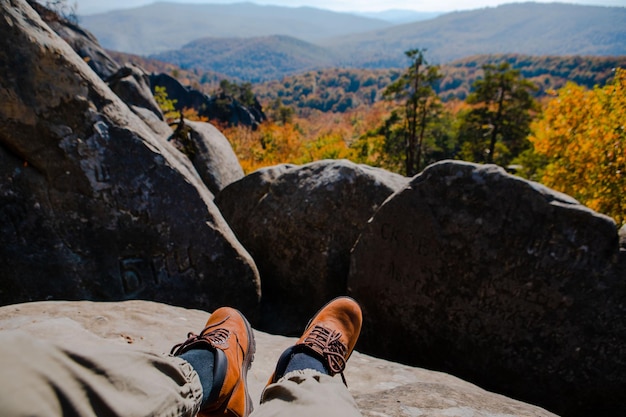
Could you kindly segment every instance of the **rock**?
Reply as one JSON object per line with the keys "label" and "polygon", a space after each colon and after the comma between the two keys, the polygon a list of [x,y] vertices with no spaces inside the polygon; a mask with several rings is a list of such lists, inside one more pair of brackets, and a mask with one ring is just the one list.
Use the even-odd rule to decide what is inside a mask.
{"label": "rock", "polygon": [[[100,45],[95,37],[89,32],[59,16],[38,3],[34,2],[33,6],[47,24],[72,47],[109,86],[114,93],[159,136],[168,137],[172,134],[172,129],[168,126],[151,90],[150,76],[141,68],[133,64],[121,66],[112,59]],[[200,176],[212,192],[216,193],[229,183],[239,179],[243,176],[243,172],[229,143],[219,131],[210,125],[193,124],[191,138],[197,148],[192,161]],[[208,97],[195,90],[188,90],[174,79],[168,76],[169,88],[173,88],[177,96],[184,96],[181,108],[190,107],[201,109],[206,107]],[[223,168],[217,165],[224,162]]]}
{"label": "rock", "polygon": [[261,329],[282,334],[297,334],[313,313],[328,300],[347,291],[346,283],[351,249],[367,221],[387,197],[408,182],[407,178],[378,169],[345,161],[327,160],[291,168],[283,166],[271,171],[261,171],[227,187],[217,196],[216,203],[242,243],[250,252],[256,261],[261,275],[263,292]]}
{"label": "rock", "polygon": [[45,23],[56,33],[71,46],[74,51],[79,55],[100,78],[106,79],[116,73],[120,67],[101,46],[95,36],[91,33],[78,25],[71,22],[45,7],[36,1],[32,0],[27,0],[28,4],[35,9]]}
{"label": "rock", "polygon": [[121,67],[101,46],[95,36],[88,31],[60,16],[55,12],[48,9],[35,1],[27,0],[30,6],[34,8],[48,26],[71,46],[74,51],[79,55],[100,78],[107,82],[113,91],[156,133],[161,136],[171,134],[171,130],[164,120],[163,115],[154,98],[150,89],[150,83],[148,75],[140,68],[131,64]]}
{"label": "rock", "polygon": [[[208,313],[197,310],[189,310],[158,303],[143,301],[129,301],[117,303],[71,302],[53,301],[7,306],[0,308],[0,332],[18,328],[31,334],[39,340],[57,340],[68,337],[83,340],[92,339],[100,343],[122,344],[128,348],[145,350],[159,354],[168,353],[173,345],[185,339],[188,331],[198,332],[209,317]],[[451,416],[517,417],[554,417],[554,415],[540,408],[492,393],[450,375],[402,365],[375,358],[355,351],[349,361],[345,373],[349,388],[364,416],[413,416],[428,417]],[[255,359],[247,376],[251,396],[256,407],[259,402],[260,394],[273,370],[277,359],[284,349],[293,344],[296,339],[272,335],[255,330],[256,350]],[[0,378],[1,387],[10,382]]]}
{"label": "rock", "polygon": [[208,123],[200,122],[196,122],[185,120],[184,125],[189,128],[189,138],[193,146],[193,153],[190,157],[190,159],[201,178],[206,185],[213,194],[217,194],[228,185],[244,177],[244,172],[227,138],[215,127]]}
{"label": "rock", "polygon": [[211,97],[199,91],[192,88],[183,86],[179,81],[167,74],[162,73],[160,74],[151,74],[150,79],[153,92],[157,86],[165,88],[169,99],[176,100],[174,105],[177,110],[181,111],[185,108],[192,108],[196,110],[199,116],[207,117],[210,120],[216,120],[229,125],[242,125],[251,127],[254,129],[266,119],[261,106],[255,97],[254,105],[250,107],[246,107],[233,98],[229,96],[222,94],[215,97]]}
{"label": "rock", "polygon": [[248,221],[256,206],[269,191],[270,187],[274,181],[287,171],[297,167],[297,165],[289,164],[282,164],[273,166],[262,168],[249,174],[244,179],[231,183],[226,192],[216,194],[215,203],[220,209],[222,213],[226,213],[226,217],[229,224],[239,225],[239,229],[243,231],[244,238],[250,226]]}
{"label": "rock", "polygon": [[500,167],[445,161],[431,166],[386,201],[367,225],[353,251],[348,282],[351,294],[362,303],[366,319],[360,348],[374,355],[451,373],[498,392],[540,405],[559,414],[570,416],[597,415],[626,415],[626,401],[622,391],[626,385],[626,302],[625,274],[626,252],[619,252],[615,222],[607,217],[593,212],[569,197],[505,173]]}
{"label": "rock", "polygon": [[111,90],[139,116],[157,135],[166,137],[172,133],[172,130],[165,121],[162,113],[152,93],[148,74],[142,69],[132,64],[127,64],[119,69],[116,73],[105,79]]}
{"label": "rock", "polygon": [[106,300],[141,298],[194,307],[210,309],[226,304],[233,305],[255,318],[260,296],[260,283],[254,262],[237,240],[212,201],[213,196],[203,184],[190,162],[162,137],[156,135],[122,102],[69,46],[51,30],[23,0],[1,2],[0,38],[0,219],[0,304],[52,298]]}
{"label": "rock", "polygon": [[170,100],[175,100],[175,106],[177,110],[182,110],[185,108],[201,109],[203,107],[208,107],[210,103],[210,97],[200,91],[183,86],[176,78],[164,73],[158,74],[151,74],[149,78],[152,91],[154,92],[156,87],[164,87]]}

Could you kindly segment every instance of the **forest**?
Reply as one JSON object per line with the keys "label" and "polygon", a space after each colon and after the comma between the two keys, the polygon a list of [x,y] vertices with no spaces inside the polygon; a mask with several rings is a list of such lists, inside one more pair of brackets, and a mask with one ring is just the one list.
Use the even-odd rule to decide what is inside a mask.
{"label": "forest", "polygon": [[[476,55],[439,66],[443,77],[433,86],[443,101],[465,100],[470,93],[472,84],[481,77],[484,65],[508,62],[512,68],[520,71],[522,76],[536,85],[538,89],[532,94],[538,98],[544,97],[549,90],[562,88],[569,80],[587,88],[605,84],[613,75],[613,68],[626,68],[626,56],[609,57],[591,56],[535,56],[515,54]],[[311,110],[343,112],[381,101],[384,88],[400,76],[402,69],[373,69],[332,68],[310,71],[276,80],[251,84],[255,95],[265,106],[279,99],[283,105],[291,107],[300,115],[307,115]],[[170,74],[186,85],[210,94],[219,88],[220,81],[224,79],[243,84],[242,80],[234,79],[218,72],[195,69],[183,69],[176,65],[158,60],[118,52],[108,51],[119,62],[129,62],[137,64],[149,72]]]}
{"label": "forest", "polygon": [[[410,176],[417,174],[429,164],[446,159],[458,159],[480,163],[495,163],[515,174],[541,183],[572,196],[593,209],[612,217],[619,225],[626,221],[626,146],[626,70],[626,57],[534,57],[508,54],[481,56],[456,61],[446,66],[430,65],[423,50],[415,49],[406,52],[407,68],[398,70],[332,69],[314,71],[261,84],[216,81],[220,76],[169,68],[171,72],[188,84],[214,95],[226,87],[231,95],[238,90],[243,97],[254,93],[263,105],[268,121],[255,130],[241,126],[219,126],[230,141],[245,171],[250,172],[262,167],[282,163],[302,164],[316,160],[344,158]],[[160,102],[168,102],[165,92]],[[186,113],[186,117],[194,117],[192,110]]]}
{"label": "forest", "polygon": [[[499,54],[497,55],[481,55],[457,60],[439,67],[443,77],[434,85],[434,89],[444,101],[457,99],[465,100],[470,93],[472,84],[483,75],[483,65],[508,62],[513,69],[519,70],[522,76],[537,85],[537,91],[533,93],[536,97],[544,96],[548,90],[562,88],[569,80],[588,88],[592,88],[596,85],[604,85],[613,73],[613,69],[617,67],[626,68],[626,56],[615,57],[577,56],[560,57],[556,56],[533,56],[514,54]],[[362,104],[370,104],[381,99],[383,89],[401,75],[401,69],[326,69],[285,77],[278,81],[271,81],[254,85],[254,91],[262,102],[271,102],[279,97],[284,104],[298,110],[315,109],[322,111],[342,111],[359,107]]]}

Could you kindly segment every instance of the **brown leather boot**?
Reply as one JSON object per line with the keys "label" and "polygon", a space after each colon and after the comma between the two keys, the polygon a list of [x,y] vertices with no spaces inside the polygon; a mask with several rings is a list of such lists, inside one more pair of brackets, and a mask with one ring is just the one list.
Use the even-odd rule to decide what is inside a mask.
{"label": "brown leather boot", "polygon": [[223,307],[214,311],[207,322],[205,327],[199,335],[190,333],[187,340],[183,343],[174,347],[171,352],[177,356],[193,348],[207,348],[214,352],[215,359],[213,387],[206,402],[207,408],[202,409],[198,416],[206,417],[219,416],[228,416],[247,417],[252,410],[252,401],[248,393],[247,384],[247,372],[253,360],[255,351],[255,343],[252,328],[246,319],[238,310],[227,307]]}
{"label": "brown leather boot", "polygon": [[282,377],[292,356],[297,353],[303,352],[319,359],[323,364],[329,375],[341,374],[345,385],[345,381],[343,374],[347,361],[351,355],[360,333],[362,324],[362,312],[357,302],[349,297],[338,297],[331,301],[321,308],[309,322],[304,332],[295,345],[285,351],[279,359],[275,371],[269,380],[268,385],[275,382]]}

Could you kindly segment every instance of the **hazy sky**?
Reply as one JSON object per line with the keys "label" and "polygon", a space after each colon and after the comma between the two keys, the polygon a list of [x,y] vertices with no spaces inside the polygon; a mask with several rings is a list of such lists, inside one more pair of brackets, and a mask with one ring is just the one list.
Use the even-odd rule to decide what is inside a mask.
{"label": "hazy sky", "polygon": [[[294,7],[301,6],[307,6],[338,11],[379,11],[393,9],[404,9],[420,11],[444,11],[465,10],[496,6],[500,4],[517,2],[504,0],[260,0],[251,2],[259,4],[269,4]],[[76,0],[78,7],[78,14],[90,14],[115,9],[141,6],[155,1],[153,0]],[[572,0],[560,2],[590,5],[607,6],[617,6],[626,7],[626,0]],[[193,3],[238,3],[246,0],[167,0],[172,2]],[[552,2],[555,0],[535,0],[539,2]],[[69,3],[74,3],[70,0]]]}

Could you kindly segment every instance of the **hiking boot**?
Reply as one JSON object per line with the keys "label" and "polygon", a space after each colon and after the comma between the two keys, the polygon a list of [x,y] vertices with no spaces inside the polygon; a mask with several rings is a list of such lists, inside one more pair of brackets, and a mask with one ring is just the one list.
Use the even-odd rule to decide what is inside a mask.
{"label": "hiking boot", "polygon": [[305,353],[319,360],[323,365],[329,375],[341,374],[342,380],[346,383],[343,372],[360,334],[362,323],[362,312],[357,302],[349,297],[338,297],[331,301],[321,308],[309,322],[302,335],[295,345],[285,351],[279,359],[274,373],[271,377],[268,384],[274,383],[283,376],[291,358],[298,353]]}
{"label": "hiking boot", "polygon": [[213,386],[204,407],[198,415],[202,417],[221,416],[228,416],[247,417],[252,410],[252,401],[247,390],[247,373],[254,358],[255,348],[255,342],[251,326],[245,318],[238,310],[227,307],[223,307],[214,311],[207,322],[205,327],[199,335],[190,333],[187,340],[183,343],[174,347],[171,352],[176,356],[195,348],[209,349],[214,352],[215,361],[214,365]]}

